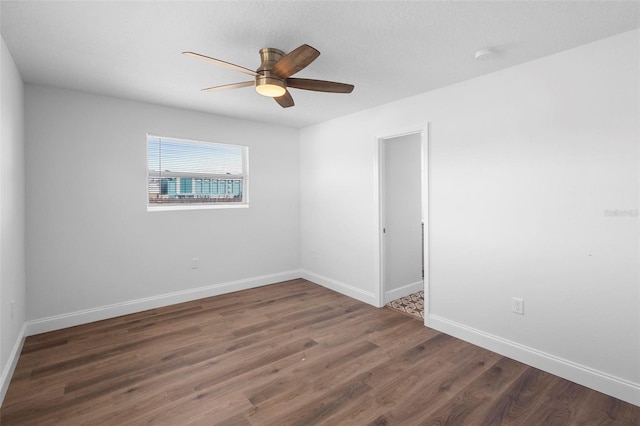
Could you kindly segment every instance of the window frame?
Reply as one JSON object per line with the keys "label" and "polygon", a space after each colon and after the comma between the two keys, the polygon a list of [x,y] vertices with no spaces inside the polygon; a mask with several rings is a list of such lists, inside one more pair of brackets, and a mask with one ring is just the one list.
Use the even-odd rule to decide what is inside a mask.
{"label": "window frame", "polygon": [[[167,136],[158,136],[157,134],[147,133],[146,136],[146,192],[147,212],[166,211],[191,210],[226,209],[245,208],[249,208],[249,146],[245,145],[214,142]],[[223,201],[204,203],[187,203],[156,205],[150,203],[149,181],[150,177],[149,160],[149,141],[154,138],[170,140],[194,144],[211,145],[226,147],[240,148],[242,153],[242,175],[231,175],[235,177],[242,176],[242,192],[243,198],[241,202],[223,202]],[[197,189],[196,176],[191,183],[192,192]],[[175,180],[176,191],[180,191],[181,182]],[[217,185],[220,184],[219,180],[224,178],[223,174],[221,178],[209,178],[218,180]],[[210,182],[211,188],[214,182]]]}

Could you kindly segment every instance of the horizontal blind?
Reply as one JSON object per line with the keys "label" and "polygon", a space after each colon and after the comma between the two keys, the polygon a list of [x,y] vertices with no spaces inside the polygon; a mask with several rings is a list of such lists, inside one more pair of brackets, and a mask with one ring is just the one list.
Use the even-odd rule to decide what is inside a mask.
{"label": "horizontal blind", "polygon": [[241,146],[185,140],[147,135],[148,173],[148,206],[174,206],[200,204],[242,203],[246,201],[246,147]]}

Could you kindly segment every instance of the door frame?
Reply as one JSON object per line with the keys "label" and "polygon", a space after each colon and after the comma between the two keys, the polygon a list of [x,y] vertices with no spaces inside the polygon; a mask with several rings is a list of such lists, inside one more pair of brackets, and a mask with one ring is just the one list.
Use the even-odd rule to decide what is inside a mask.
{"label": "door frame", "polygon": [[423,244],[424,281],[425,301],[424,314],[426,323],[429,311],[429,226],[429,127],[428,123],[397,130],[386,132],[376,136],[375,141],[376,150],[375,163],[376,184],[375,193],[378,213],[376,222],[377,244],[376,268],[377,274],[376,298],[379,308],[385,305],[384,272],[385,247],[384,238],[384,177],[384,140],[415,134],[421,134],[421,171],[422,217],[424,237]]}

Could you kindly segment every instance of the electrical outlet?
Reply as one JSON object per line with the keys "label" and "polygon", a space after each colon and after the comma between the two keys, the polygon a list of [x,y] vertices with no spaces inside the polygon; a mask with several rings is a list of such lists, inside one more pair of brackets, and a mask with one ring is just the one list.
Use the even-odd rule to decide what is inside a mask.
{"label": "electrical outlet", "polygon": [[192,269],[198,269],[199,267],[199,258],[192,258]]}
{"label": "electrical outlet", "polygon": [[15,302],[12,300],[10,303],[10,318],[13,319],[14,317],[14,308]]}
{"label": "electrical outlet", "polygon": [[512,311],[517,314],[524,315],[524,300],[520,298],[513,297],[512,302]]}

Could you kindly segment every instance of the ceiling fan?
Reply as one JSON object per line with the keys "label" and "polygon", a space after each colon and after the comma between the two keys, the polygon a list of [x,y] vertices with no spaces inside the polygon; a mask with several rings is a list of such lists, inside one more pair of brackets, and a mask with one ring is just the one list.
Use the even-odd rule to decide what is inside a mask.
{"label": "ceiling fan", "polygon": [[255,86],[257,92],[261,95],[274,98],[278,104],[284,108],[294,106],[294,101],[287,88],[293,88],[314,91],[336,93],[351,93],[354,85],[321,80],[296,78],[290,77],[312,63],[320,55],[319,51],[306,44],[304,44],[287,54],[276,48],[264,48],[259,51],[261,63],[256,71],[234,64],[189,51],[183,52],[183,54],[210,62],[223,67],[253,76],[254,80],[247,81],[202,89],[203,91],[212,92],[251,86]]}

